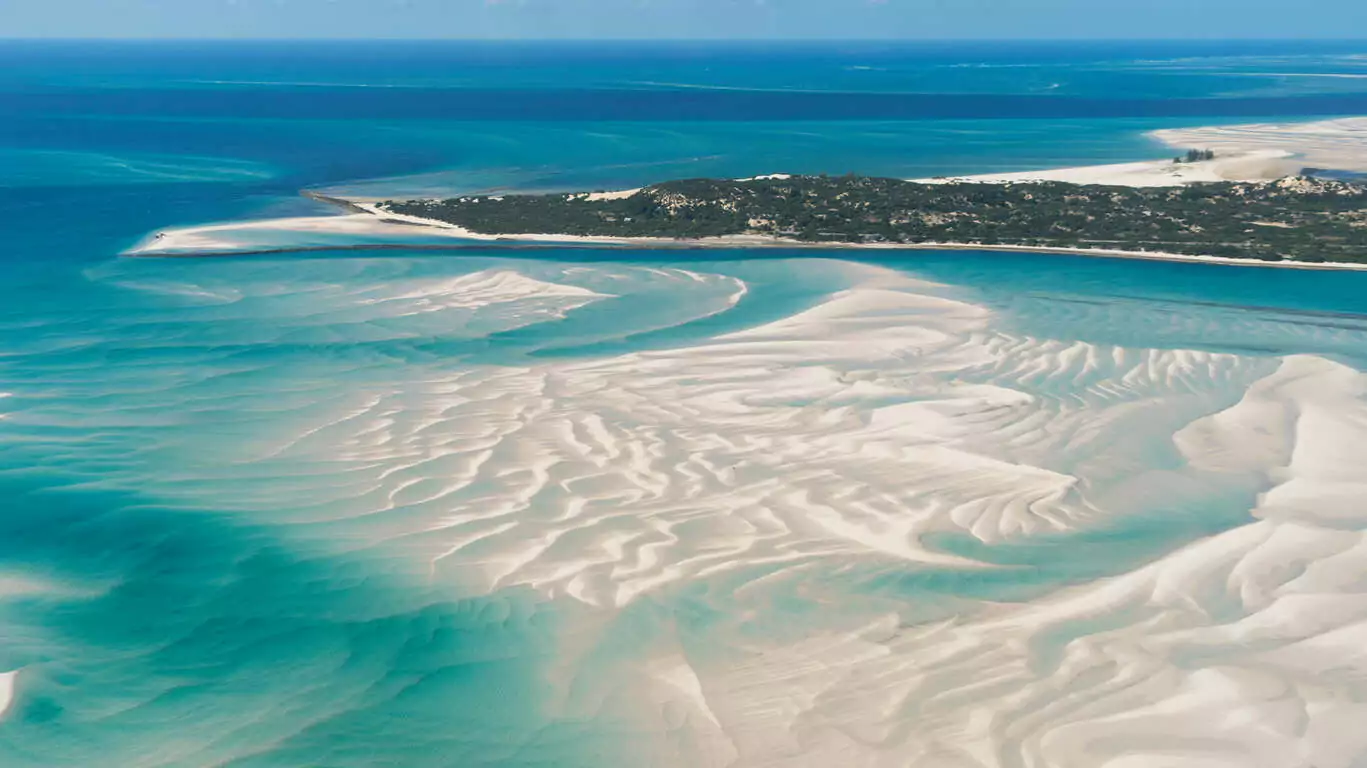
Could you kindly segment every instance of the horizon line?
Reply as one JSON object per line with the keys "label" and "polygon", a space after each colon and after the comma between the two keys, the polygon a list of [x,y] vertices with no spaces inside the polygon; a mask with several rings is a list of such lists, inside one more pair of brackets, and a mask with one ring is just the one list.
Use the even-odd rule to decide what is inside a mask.
{"label": "horizon line", "polygon": [[551,43],[800,43],[996,43],[1007,42],[1030,43],[1106,43],[1129,42],[1170,43],[1333,43],[1367,44],[1367,37],[1074,37],[904,37],[900,38],[858,37],[807,38],[803,37],[690,37],[678,38],[656,37],[440,37],[403,36],[389,37],[296,37],[168,36],[146,37],[83,36],[66,37],[36,35],[0,36],[0,42],[261,42],[370,42]]}

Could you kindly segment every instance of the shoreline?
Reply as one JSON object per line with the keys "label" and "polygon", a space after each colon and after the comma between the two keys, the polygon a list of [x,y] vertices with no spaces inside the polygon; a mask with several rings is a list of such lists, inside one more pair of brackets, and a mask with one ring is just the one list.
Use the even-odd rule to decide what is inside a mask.
{"label": "shoreline", "polygon": [[[492,244],[509,248],[620,248],[666,250],[727,249],[908,250],[965,250],[1076,255],[1109,258],[1311,270],[1367,270],[1367,262],[1313,262],[1291,259],[1276,261],[1116,248],[1090,248],[1063,246],[991,245],[969,242],[889,243],[838,242],[810,242],[766,235],[737,235],[692,239],[569,235],[561,233],[486,234],[438,220],[387,211],[374,202],[303,190],[301,196],[342,209],[344,215],[215,224],[164,230],[124,252],[124,256],[172,258],[338,250],[470,250]],[[972,183],[1001,184],[1053,181],[1076,184],[1138,187],[1177,186],[1214,181],[1269,181],[1286,177],[1293,164],[1299,169],[1305,162],[1333,157],[1343,168],[1367,167],[1367,118],[1342,118],[1328,121],[1159,129],[1144,135],[1175,149],[1204,142],[1226,152],[1212,160],[1184,163],[1156,160],[1028,171],[911,180],[923,184]],[[351,245],[309,244],[258,247],[212,238],[213,233],[246,230],[310,232],[343,235],[402,237],[416,228],[431,236],[467,241],[458,245],[425,243],[381,242]],[[591,200],[625,198],[640,189],[575,193]],[[788,175],[777,173],[744,179],[782,178]],[[1302,142],[1309,142],[1308,152],[1295,149]]]}
{"label": "shoreline", "polygon": [[468,242],[447,245],[431,243],[379,243],[348,245],[324,245],[177,253],[173,251],[128,252],[129,256],[143,258],[199,258],[351,250],[379,251],[388,250],[449,251],[484,250],[491,246],[518,250],[595,249],[640,250],[734,250],[901,251],[951,251],[958,250],[1013,253],[1032,253],[1259,268],[1275,268],[1326,271],[1367,271],[1367,263],[1339,262],[1271,261],[1111,248],[1093,248],[952,242],[898,243],[814,242],[758,235],[739,235],[711,238],[679,239],[673,238],[589,236],[548,233],[528,233],[495,235],[476,232],[443,221],[383,211],[374,203],[362,203],[310,193],[309,198],[362,211],[376,223],[418,227]]}
{"label": "shoreline", "polygon": [[[569,242],[511,240],[500,243],[498,247],[514,252],[582,250],[652,251],[747,250],[878,251],[948,251],[955,250],[1006,253],[1015,252],[1060,255],[1072,255],[1121,260],[1187,263],[1254,268],[1275,268],[1320,271],[1367,271],[1367,263],[1336,262],[1270,261],[1118,250],[1070,249],[1061,247],[1000,245],[990,246],[961,243],[930,243],[883,245],[844,243],[809,243],[797,241],[777,241],[745,245],[701,241],[672,241],[668,244]],[[130,258],[153,259],[186,259],[348,251],[478,251],[487,255],[489,246],[484,243],[450,244],[383,244],[377,243],[340,246],[306,246],[179,253],[172,252],[129,254]]]}
{"label": "shoreline", "polygon": [[447,222],[385,211],[376,204],[340,200],[350,208],[359,207],[382,222],[387,220],[449,231],[455,236],[487,242],[591,247],[622,247],[644,249],[798,248],[828,250],[963,250],[1078,255],[1107,258],[1211,264],[1227,266],[1262,267],[1328,271],[1367,271],[1367,262],[1311,262],[1294,260],[1272,261],[1111,248],[1089,248],[1058,246],[1036,246],[950,242],[898,243],[814,242],[759,235],[735,235],[712,238],[678,239],[674,238],[589,236],[548,233],[531,233],[492,235],[473,231]]}

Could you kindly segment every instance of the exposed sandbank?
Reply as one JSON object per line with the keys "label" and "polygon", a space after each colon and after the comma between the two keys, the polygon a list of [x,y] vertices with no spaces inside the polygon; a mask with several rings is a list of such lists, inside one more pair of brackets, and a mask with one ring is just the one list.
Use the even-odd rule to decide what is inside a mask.
{"label": "exposed sandbank", "polygon": [[[455,584],[476,594],[516,588],[628,618],[568,638],[571,651],[596,646],[604,633],[649,630],[643,651],[609,659],[569,652],[549,678],[557,691],[597,684],[574,703],[626,693],[668,715],[667,738],[733,747],[752,764],[873,765],[954,765],[941,757],[971,754],[975,765],[1078,765],[1273,768],[1347,764],[1361,707],[1343,681],[1362,670],[1364,563],[1362,475],[1352,448],[1367,438],[1367,377],[1327,358],[1187,349],[1175,337],[1219,348],[1230,340],[1296,338],[1298,346],[1361,332],[1250,312],[1174,312],[1159,301],[1064,304],[1069,328],[1103,329],[1082,339],[1003,321],[994,310],[887,268],[813,260],[769,269],[824,273],[837,292],[811,306],[693,340],[610,354],[534,357],[517,366],[385,365],[383,382],[298,420],[280,417],[269,462],[336,479],[289,490],[301,499],[336,498],[361,531],[347,545],[399,546],[435,584]],[[547,293],[575,303],[592,297],[546,284],[630,287],[632,274],[650,273],[649,290],[698,313],[713,311],[741,287],[728,279],[647,265],[537,263],[535,283],[499,275],[382,277],[337,289],[336,302],[322,305],[312,286],[296,286],[288,311],[346,310],[348,322],[377,327],[445,305],[428,327],[457,326],[476,300],[521,323],[540,316]],[[668,596],[682,593],[694,615],[720,617],[704,638],[726,653],[689,655],[677,642]],[[949,560],[944,535],[1034,553],[1029,568]],[[971,603],[954,595],[1042,574],[1063,583],[1049,596],[1005,598],[999,585]],[[215,458],[180,473],[241,478],[240,463]],[[245,491],[273,516],[281,507],[279,483]],[[1129,562],[1133,547],[1171,527],[1190,529]],[[1143,332],[1120,344],[1110,331],[1151,322],[1181,336]],[[1220,533],[1186,522],[1247,511]],[[248,467],[264,450],[255,438],[233,446]],[[279,275],[261,275],[256,291],[277,295]],[[1283,324],[1272,336],[1229,328]],[[1101,573],[1089,570],[1088,559],[1113,558]]]}
{"label": "exposed sandbank", "polygon": [[1080,248],[944,242],[912,243],[858,243],[840,242],[824,243],[758,235],[739,235],[709,238],[682,239],[641,237],[599,237],[562,234],[530,234],[488,235],[436,220],[389,212],[368,203],[358,205],[379,217],[445,230],[453,236],[475,240],[594,244],[656,248],[665,247],[720,248],[754,248],[758,247],[879,250],[959,250],[1012,251],[1077,255],[1244,266],[1328,270],[1367,270],[1367,263],[1280,261],[1269,261],[1172,253],[1167,252],[1105,248]]}
{"label": "exposed sandbank", "polygon": [[1217,155],[1213,160],[1179,164],[1166,159],[1128,163],[922,179],[926,184],[959,181],[994,183],[1044,181],[1141,187],[1175,186],[1201,182],[1273,180],[1296,174],[1308,167],[1367,173],[1367,118],[1346,118],[1302,123],[1269,123],[1155,130],[1146,135],[1178,151],[1193,148],[1214,150]]}
{"label": "exposed sandbank", "polygon": [[1355,172],[1367,172],[1367,116],[1302,123],[1271,123],[1157,130],[1149,135],[1171,146],[1181,148],[1210,148],[1218,153],[1283,152],[1297,160],[1300,166]]}

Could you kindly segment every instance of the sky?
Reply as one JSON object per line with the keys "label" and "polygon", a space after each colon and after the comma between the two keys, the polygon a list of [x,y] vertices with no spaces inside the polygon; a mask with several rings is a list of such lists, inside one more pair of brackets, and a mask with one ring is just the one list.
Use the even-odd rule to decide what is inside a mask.
{"label": "sky", "polygon": [[1164,38],[1324,38],[1367,37],[1367,0],[0,0],[0,38],[30,37],[75,38],[514,38],[628,39],[743,38],[781,39]]}

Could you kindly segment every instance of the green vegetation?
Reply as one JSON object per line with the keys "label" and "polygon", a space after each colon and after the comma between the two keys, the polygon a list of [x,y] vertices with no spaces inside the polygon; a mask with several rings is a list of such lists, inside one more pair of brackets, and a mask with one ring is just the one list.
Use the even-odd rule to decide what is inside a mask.
{"label": "green vegetation", "polygon": [[1173,162],[1177,164],[1190,163],[1213,160],[1216,156],[1214,150],[1203,150],[1191,149],[1185,155],[1174,158]]}
{"label": "green vegetation", "polygon": [[1367,187],[1340,181],[1294,178],[1265,183],[1211,183],[1169,188],[1137,188],[1078,185],[1055,182],[1000,184],[974,183],[924,184],[884,178],[804,176],[743,181],[700,179],[666,182],[618,199],[592,199],[584,194],[457,198],[439,201],[387,202],[382,209],[446,222],[487,234],[559,233],[591,236],[689,238],[734,235],[762,235],[814,243],[951,243],[1143,250],[1251,259],[1367,262]]}

